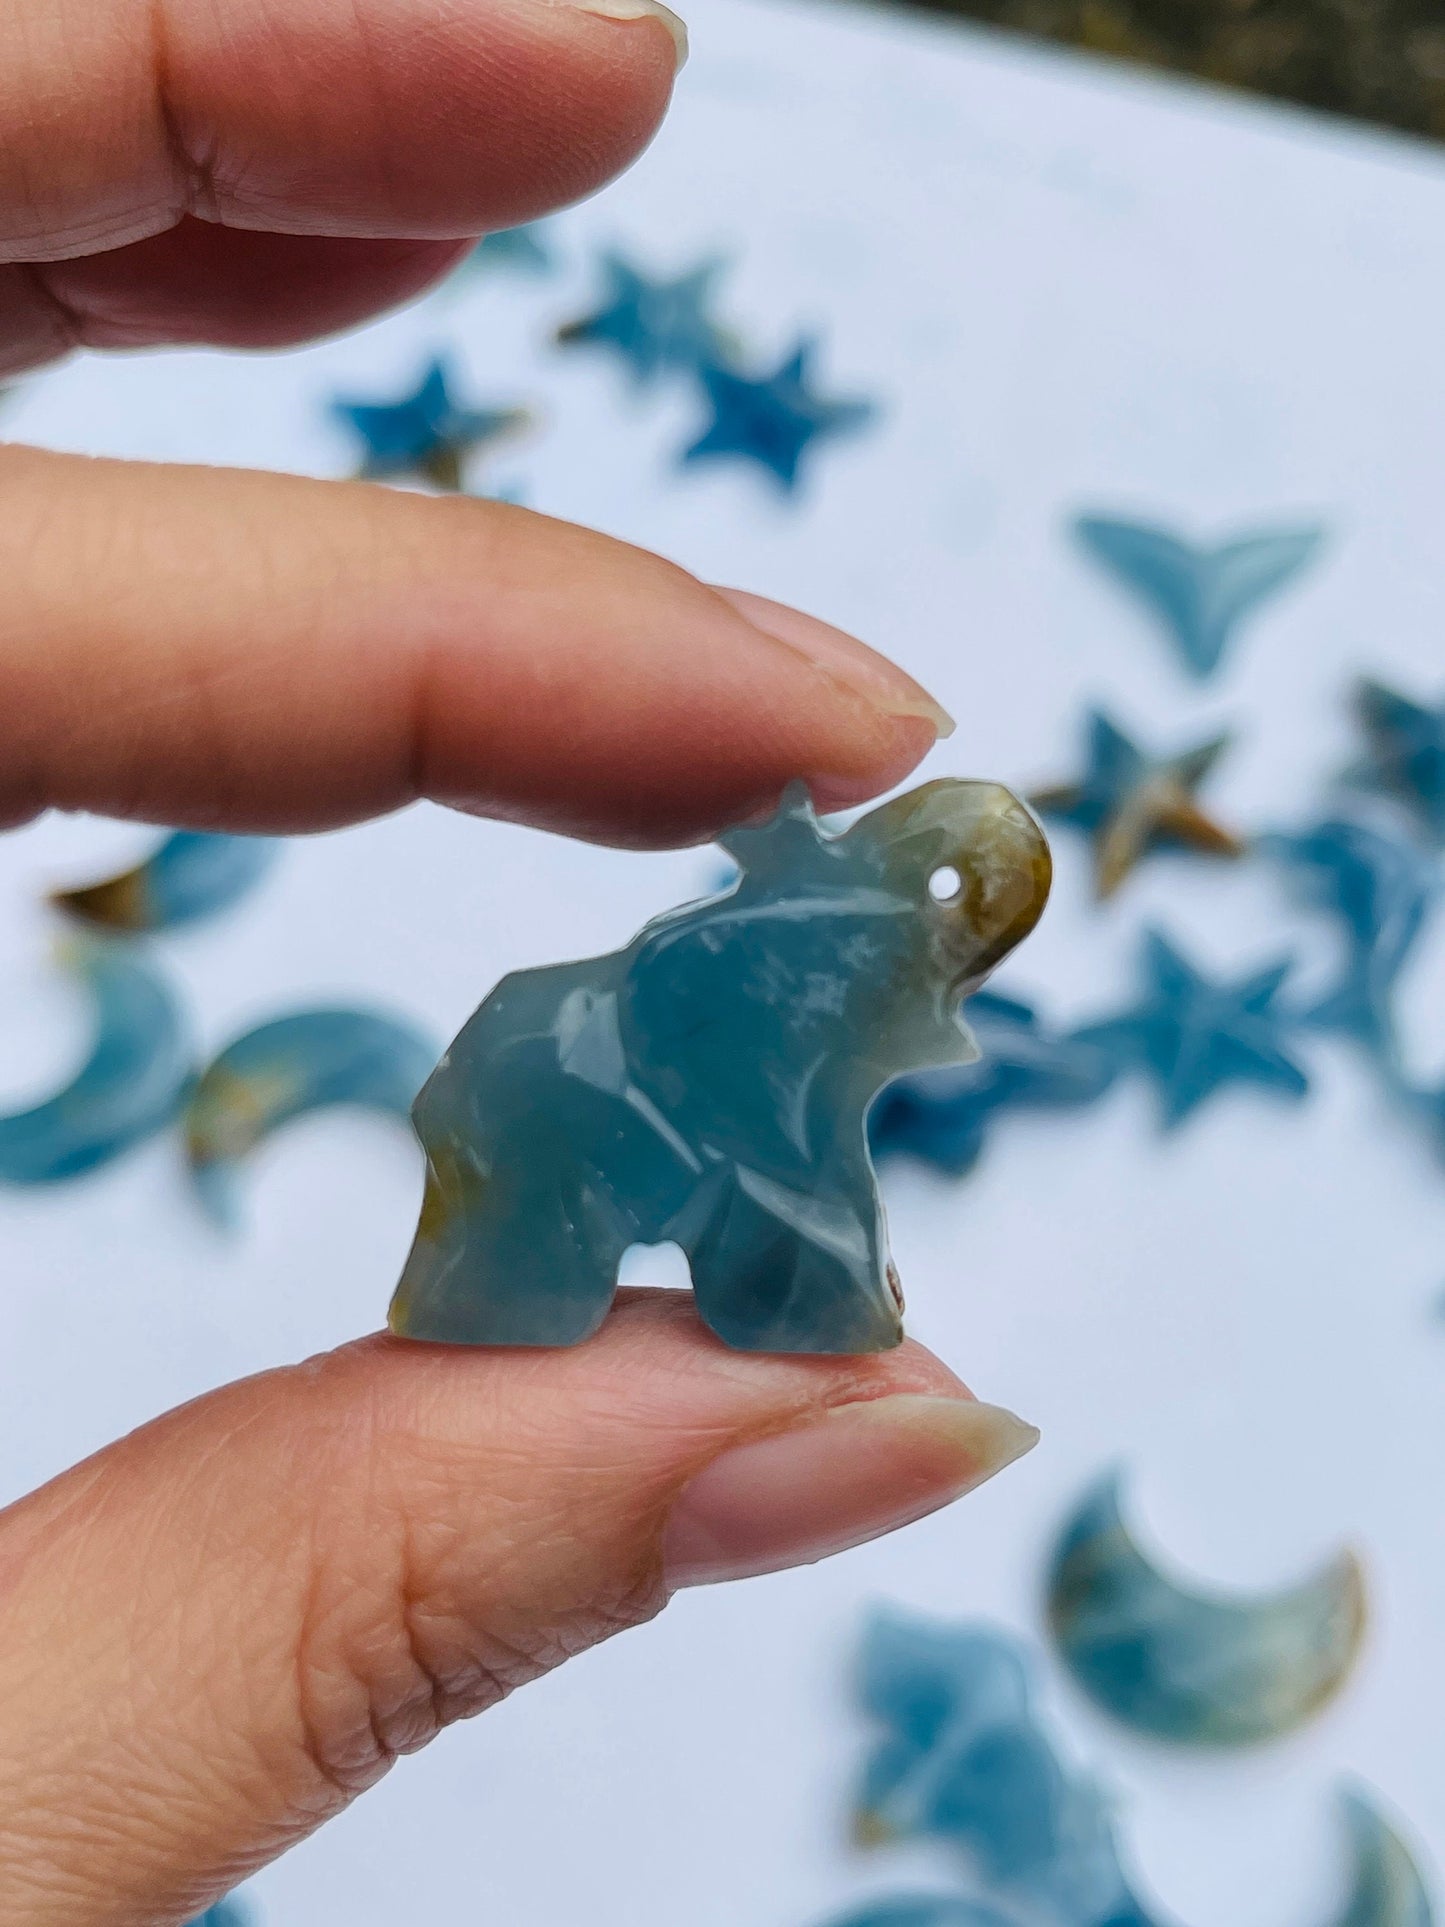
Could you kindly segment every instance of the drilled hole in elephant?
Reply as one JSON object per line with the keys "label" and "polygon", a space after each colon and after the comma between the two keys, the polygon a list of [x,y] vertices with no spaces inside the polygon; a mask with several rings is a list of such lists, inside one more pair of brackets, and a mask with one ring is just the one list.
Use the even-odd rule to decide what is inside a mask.
{"label": "drilled hole in elephant", "polygon": [[688,1261],[681,1247],[671,1240],[652,1244],[634,1243],[625,1250],[619,1263],[618,1282],[622,1285],[691,1291],[692,1281]]}
{"label": "drilled hole in elephant", "polygon": [[928,879],[929,893],[936,902],[947,903],[957,898],[963,888],[963,880],[959,871],[952,865],[943,865],[936,869]]}

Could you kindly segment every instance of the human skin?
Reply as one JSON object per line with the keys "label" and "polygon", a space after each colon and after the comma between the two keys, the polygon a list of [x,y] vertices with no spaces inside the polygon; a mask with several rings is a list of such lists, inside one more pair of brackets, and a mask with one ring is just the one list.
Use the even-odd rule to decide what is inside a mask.
{"label": "human skin", "polygon": [[[408,1751],[596,1640],[652,1616],[674,1590],[813,1560],[913,1519],[970,1489],[1032,1444],[1032,1429],[971,1395],[920,1346],[862,1359],[767,1358],[726,1352],[675,1293],[625,1293],[598,1338],[572,1351],[511,1354],[432,1347],[378,1336],[223,1389],[159,1419],[0,1513],[0,1919],[9,1927],[175,1927],[342,1808]],[[770,805],[790,777],[806,776],[824,809],[858,802],[902,779],[947,720],[911,679],[851,637],[778,604],[713,589],[645,552],[502,505],[257,474],[93,462],[9,447],[0,463],[0,825],[58,806],[193,826],[300,832],[363,819],[421,797],[599,840],[643,846],[697,840]],[[13,373],[69,350],[177,341],[264,347],[348,324],[421,288],[477,236],[591,191],[642,149],[667,105],[678,51],[674,24],[637,0],[606,0],[610,12],[538,0],[157,0],[142,15],[119,0],[14,0],[0,12],[0,368]]]}

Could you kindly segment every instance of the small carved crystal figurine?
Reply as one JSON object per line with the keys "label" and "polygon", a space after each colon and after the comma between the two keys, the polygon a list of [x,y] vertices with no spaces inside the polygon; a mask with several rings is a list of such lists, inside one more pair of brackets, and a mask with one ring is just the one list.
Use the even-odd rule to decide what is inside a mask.
{"label": "small carved crystal figurine", "polygon": [[735,829],[720,840],[742,871],[729,894],[683,907],[651,922],[625,950],[597,959],[516,973],[497,986],[458,1037],[417,1099],[413,1117],[427,1157],[426,1191],[416,1239],[390,1311],[392,1330],[418,1340],[559,1347],[586,1339],[607,1315],[622,1254],[632,1243],[674,1241],[688,1256],[699,1314],[728,1345],[751,1351],[852,1354],[884,1350],[900,1342],[902,1304],[865,1137],[865,1115],[879,1087],[900,1073],[977,1057],[959,1005],[1039,920],[1052,870],[1046,839],[1024,805],[997,784],[943,779],[880,805],[837,836],[821,831],[804,786],[793,784],[770,823]]}

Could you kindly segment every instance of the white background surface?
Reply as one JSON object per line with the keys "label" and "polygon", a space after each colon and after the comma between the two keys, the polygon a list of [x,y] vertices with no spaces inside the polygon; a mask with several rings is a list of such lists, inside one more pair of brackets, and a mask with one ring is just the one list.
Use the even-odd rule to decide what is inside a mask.
{"label": "white background surface", "polygon": [[[323,417],[331,392],[402,393],[432,347],[451,347],[476,398],[537,403],[546,425],[490,471],[539,506],[646,542],[702,573],[808,605],[894,652],[958,714],[961,728],[928,769],[1029,782],[1071,770],[1084,701],[1102,697],[1148,737],[1185,742],[1228,720],[1242,738],[1212,787],[1221,814],[1249,828],[1303,817],[1350,747],[1340,696],[1362,667],[1440,695],[1440,482],[1445,435],[1445,156],[1296,116],[924,24],[734,0],[694,0],[694,54],[667,131],[627,180],[558,226],[568,270],[554,282],[485,278],[322,350],[251,361],[194,354],[73,363],[12,402],[6,432],[76,449],[344,472],[351,453]],[[441,1742],[253,1885],[268,1927],[487,1921],[537,1927],[809,1927],[857,1891],[890,1889],[929,1858],[852,1856],[842,1814],[864,1738],[847,1705],[846,1665],[865,1604],[880,1597],[1032,1628],[1046,1535],[1086,1479],[1114,1460],[1133,1467],[1139,1513],[1176,1560],[1220,1584],[1275,1585],[1350,1539],[1369,1560],[1377,1624],[1345,1699],[1297,1740],[1239,1761],[1168,1755],[1109,1730],[1051,1673],[1048,1689],[1079,1750],[1118,1791],[1145,1894],[1189,1927],[1308,1927],[1329,1917],[1341,1873],[1329,1794],[1341,1775],[1363,1776],[1444,1860],[1445,1331],[1429,1314],[1445,1274],[1445,1178],[1345,1051],[1316,1050],[1317,1094],[1297,1112],[1246,1092],[1222,1098],[1163,1146],[1144,1090],[1126,1085],[1086,1118],[1010,1122],[966,1188],[898,1172],[888,1195],[913,1328],[992,1397],[1044,1426],[1039,1452],[956,1512],[815,1570],[697,1595]],[[0,1197],[0,1498],[11,1496],[162,1408],[226,1378],[330,1344],[378,1322],[415,1218],[417,1163],[400,1135],[372,1122],[327,1117],[273,1143],[248,1175],[245,1232],[227,1245],[192,1210],[166,1142],[69,1191]],[[382,996],[451,1032],[505,968],[605,949],[715,874],[710,855],[619,856],[427,810],[298,846],[242,911],[167,946],[210,1042],[301,998]],[[697,431],[686,391],[638,404],[608,359],[546,351],[549,328],[587,308],[594,248],[612,241],[673,272],[718,248],[735,259],[720,307],[764,356],[819,326],[824,383],[887,403],[876,432],[823,451],[801,506],[789,509],[749,469],[673,472],[669,454]],[[1079,1016],[1127,995],[1138,926],[1159,916],[1209,965],[1239,972],[1294,943],[1323,976],[1329,945],[1261,870],[1156,862],[1106,915],[1092,909],[1081,847],[1061,834],[1056,903],[1005,983]],[[1220,681],[1192,691],[1143,617],[1071,550],[1063,524],[1081,507],[1139,511],[1205,534],[1319,515],[1333,531],[1326,559],[1247,631]],[[39,891],[142,849],[138,830],[53,819],[0,842],[0,1107],[41,1096],[83,1044],[84,1015],[49,968]],[[1445,1061],[1445,939],[1436,937],[1409,983],[1411,1036],[1424,1064]]]}

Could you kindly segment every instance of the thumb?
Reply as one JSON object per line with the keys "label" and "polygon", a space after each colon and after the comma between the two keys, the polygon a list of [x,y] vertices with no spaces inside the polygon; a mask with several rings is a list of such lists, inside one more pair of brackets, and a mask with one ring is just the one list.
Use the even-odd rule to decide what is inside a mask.
{"label": "thumb", "polygon": [[21,1927],[175,1927],[343,1807],[403,1754],[602,1637],[651,1617],[675,1588],[807,1562],[910,1521],[962,1494],[1029,1448],[1036,1434],[1008,1413],[978,1403],[921,1347],[849,1360],[731,1354],[704,1331],[683,1295],[627,1292],[597,1338],[572,1351],[508,1353],[435,1347],[381,1337],[221,1390],[154,1422],[0,1515],[0,1920]]}

